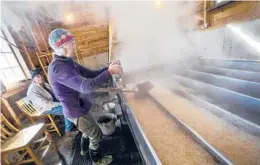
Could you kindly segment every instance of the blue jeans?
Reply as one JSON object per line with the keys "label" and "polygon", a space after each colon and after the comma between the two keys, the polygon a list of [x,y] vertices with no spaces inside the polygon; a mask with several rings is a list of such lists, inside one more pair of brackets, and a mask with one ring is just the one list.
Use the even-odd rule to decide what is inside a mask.
{"label": "blue jeans", "polygon": [[[51,114],[61,116],[65,115],[63,114],[63,110],[62,106],[58,106],[53,108],[51,108],[53,109],[46,112],[43,113],[45,114]],[[72,130],[74,124],[69,120],[65,117],[64,116],[65,122],[65,132],[68,132]]]}

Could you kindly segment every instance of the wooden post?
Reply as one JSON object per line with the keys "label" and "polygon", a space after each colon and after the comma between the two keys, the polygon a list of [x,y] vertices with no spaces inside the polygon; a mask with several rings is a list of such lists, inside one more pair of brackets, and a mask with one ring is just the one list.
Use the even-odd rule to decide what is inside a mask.
{"label": "wooden post", "polygon": [[44,43],[46,49],[46,53],[47,51],[49,54],[49,49],[43,34],[41,28],[37,19],[36,20],[36,24],[40,32],[40,34]]}
{"label": "wooden post", "polygon": [[75,52],[77,60],[79,64],[83,64],[83,60],[80,54],[79,56],[77,52],[75,48]]}
{"label": "wooden post", "polygon": [[207,7],[207,0],[204,0],[204,20],[203,18],[204,22],[204,28],[207,28],[208,26],[208,20]]}
{"label": "wooden post", "polygon": [[41,52],[41,51],[38,41],[36,39],[33,31],[27,18],[25,14],[23,12],[24,19],[26,24],[29,29],[34,41],[36,45],[36,47],[39,53]]}
{"label": "wooden post", "polygon": [[113,22],[109,21],[109,28],[108,26],[109,30],[108,28],[109,35],[108,33],[109,37],[108,35],[108,40],[109,46],[108,44],[109,50],[109,54],[108,61],[109,63],[112,59],[112,46],[113,46],[112,42],[113,38],[112,23]]}
{"label": "wooden post", "polygon": [[28,59],[31,67],[33,70],[35,67],[34,63],[33,63],[30,55],[25,45],[24,41],[21,36],[19,32],[18,31],[18,35],[20,39],[22,42],[22,46],[24,50],[24,52]]}
{"label": "wooden post", "polygon": [[36,51],[36,55],[39,62],[46,77],[47,78],[48,77],[47,73],[45,69],[45,66],[43,64],[41,59],[39,58],[42,58],[41,55],[39,55]]}

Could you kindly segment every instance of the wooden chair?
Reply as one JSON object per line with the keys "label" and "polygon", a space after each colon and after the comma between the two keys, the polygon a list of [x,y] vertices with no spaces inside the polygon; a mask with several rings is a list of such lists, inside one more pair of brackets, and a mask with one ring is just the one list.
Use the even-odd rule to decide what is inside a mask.
{"label": "wooden chair", "polygon": [[[41,165],[43,164],[41,160],[45,155],[49,149],[52,144],[52,139],[50,135],[47,131],[44,130],[44,123],[39,123],[37,124],[21,130],[18,129],[10,123],[2,113],[0,113],[1,121],[1,153],[2,159],[1,163],[4,164],[8,164],[15,163],[10,161],[10,156],[8,160],[8,155],[13,155],[12,160],[13,161],[17,164],[21,164],[33,162],[37,165]],[[19,159],[16,157],[15,159],[15,153],[19,155]],[[43,138],[42,135],[43,131],[45,136]],[[54,148],[56,152],[56,145]],[[36,139],[39,138],[40,136],[40,139]]]}
{"label": "wooden chair", "polygon": [[61,138],[61,133],[57,126],[57,125],[54,120],[52,116],[49,114],[44,114],[38,113],[40,112],[36,110],[31,103],[25,103],[24,99],[22,99],[16,102],[16,103],[21,110],[26,114],[27,114],[28,118],[33,124],[36,123],[35,117],[36,118],[40,118],[42,117],[46,119],[50,122],[44,125],[48,128],[49,127],[54,127],[50,129],[48,129],[48,132],[57,132],[57,133]]}

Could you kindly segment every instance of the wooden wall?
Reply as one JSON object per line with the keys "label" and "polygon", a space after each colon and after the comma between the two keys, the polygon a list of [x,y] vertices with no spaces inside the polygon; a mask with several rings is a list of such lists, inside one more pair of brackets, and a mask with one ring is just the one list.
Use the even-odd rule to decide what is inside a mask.
{"label": "wooden wall", "polygon": [[[206,18],[208,25],[209,28],[214,28],[221,27],[227,24],[232,23],[243,22],[252,20],[260,18],[260,1],[240,1],[232,2],[222,7],[217,8],[213,10],[209,10],[213,7],[214,2],[210,1],[211,2],[205,2],[207,3],[206,8]],[[193,14],[197,14],[201,16],[204,20],[204,1],[197,1],[194,9],[192,12]]]}
{"label": "wooden wall", "polygon": [[[81,57],[85,57],[100,54],[108,51],[108,24],[106,18],[100,18],[96,16],[91,13],[84,11],[77,11],[75,10],[70,13],[74,15],[74,19],[72,23],[68,24],[65,22],[60,22],[48,20],[44,18],[34,18],[32,14],[27,13],[21,15],[21,19],[24,23],[23,28],[19,32],[15,31],[10,30],[17,46],[18,46],[23,57],[29,69],[32,69],[40,65],[40,63],[37,57],[36,52],[39,56],[50,54],[52,51],[48,43],[48,38],[49,34],[53,29],[58,28],[62,28],[67,29],[72,32],[75,37],[77,46],[77,54],[81,56]],[[48,65],[51,60],[50,56],[48,61],[46,58],[42,57],[41,62]]]}
{"label": "wooden wall", "polygon": [[[75,37],[77,48],[77,52],[82,58],[86,57],[100,54],[106,52],[110,49],[108,47],[109,43],[108,38],[109,33],[107,24],[97,25],[75,24],[77,25],[69,28],[65,27],[61,24],[60,27],[65,28],[72,32]],[[40,27],[34,24],[31,25],[32,33],[27,29],[19,31],[20,32],[10,31],[18,47],[21,51],[20,51],[29,69],[32,69],[40,65],[37,57],[36,52],[40,55],[44,55],[52,51],[51,50],[48,44],[48,30],[44,30],[49,27],[40,26]],[[46,58],[41,58],[42,62],[47,65],[51,62],[51,56],[48,56],[49,60],[46,60]],[[33,34],[35,38],[31,35]]]}
{"label": "wooden wall", "polygon": [[106,52],[108,52],[108,25],[106,24],[104,25],[93,25],[83,26],[79,28],[68,29],[72,32],[72,33],[74,36],[76,41],[77,53],[81,55],[81,57],[86,57],[94,55],[97,55]]}
{"label": "wooden wall", "polygon": [[30,35],[25,31],[21,30],[19,32],[11,31],[10,29],[10,31],[15,42],[17,46],[21,51],[20,52],[26,64],[29,69],[29,70],[34,68],[34,67],[39,65],[39,62],[36,55],[36,47],[34,42]]}

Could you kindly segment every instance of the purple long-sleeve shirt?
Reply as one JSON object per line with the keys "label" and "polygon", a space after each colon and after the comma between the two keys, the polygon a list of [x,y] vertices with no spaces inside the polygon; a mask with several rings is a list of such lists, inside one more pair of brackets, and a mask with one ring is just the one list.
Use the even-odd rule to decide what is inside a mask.
{"label": "purple long-sleeve shirt", "polygon": [[[106,82],[106,81],[111,75],[107,69],[108,68],[104,68],[99,70],[93,71],[87,68],[82,66],[75,62],[70,58],[55,55],[51,63],[48,68],[48,74],[49,80],[54,92],[60,101],[63,107],[63,111],[65,116],[69,118],[77,118],[87,113],[92,105],[90,97],[90,93],[92,92],[99,86]],[[83,94],[85,95],[84,100],[79,97]],[[84,102],[84,106],[80,105],[82,101]]]}

